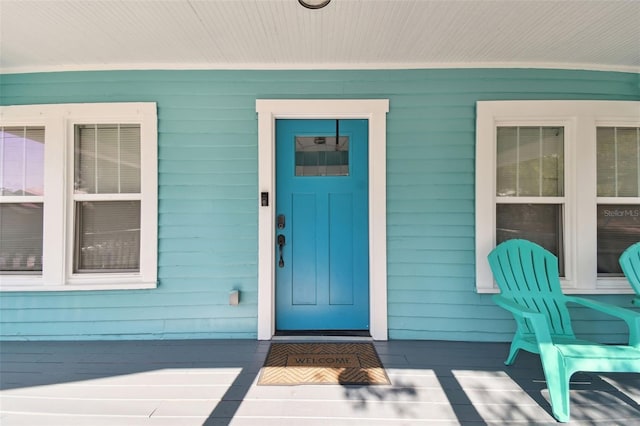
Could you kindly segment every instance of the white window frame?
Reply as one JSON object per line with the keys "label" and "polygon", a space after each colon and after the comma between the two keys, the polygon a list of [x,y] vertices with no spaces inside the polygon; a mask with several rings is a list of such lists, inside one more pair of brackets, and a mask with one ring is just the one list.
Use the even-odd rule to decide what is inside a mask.
{"label": "white window frame", "polygon": [[[640,102],[630,101],[481,101],[477,103],[476,144],[476,289],[478,293],[498,293],[486,257],[496,244],[496,128],[503,126],[563,126],[565,131],[564,152],[565,189],[563,214],[564,220],[565,277],[561,279],[563,291],[570,294],[624,294],[633,292],[624,277],[597,277],[597,226],[596,207],[598,202],[631,204],[640,203],[640,197],[597,198],[597,177],[596,128],[604,126],[627,127],[640,127]],[[514,197],[514,202],[528,202],[526,197]],[[541,203],[545,197],[534,197],[530,202]]]}
{"label": "white window frame", "polygon": [[[157,284],[157,111],[155,102],[139,103],[106,103],[4,106],[0,107],[0,125],[5,126],[45,126],[45,136],[43,247],[43,269],[41,275],[0,275],[0,291],[50,291],[137,289],[155,288]],[[73,273],[74,211],[73,187],[74,169],[74,127],[78,124],[139,124],[141,135],[141,235],[140,270],[134,273]]]}

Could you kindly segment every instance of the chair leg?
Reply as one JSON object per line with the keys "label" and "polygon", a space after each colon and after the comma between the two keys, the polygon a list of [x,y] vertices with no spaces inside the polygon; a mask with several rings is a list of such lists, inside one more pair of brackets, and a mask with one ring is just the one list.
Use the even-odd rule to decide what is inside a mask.
{"label": "chair leg", "polygon": [[512,365],[516,358],[520,349],[520,346],[516,344],[515,340],[511,345],[509,354],[507,360],[503,363],[506,365]]}
{"label": "chair leg", "polygon": [[568,422],[570,419],[570,387],[569,383],[572,373],[567,369],[562,356],[558,353],[541,354],[541,359],[544,372],[550,397],[551,406],[553,415],[559,422]]}

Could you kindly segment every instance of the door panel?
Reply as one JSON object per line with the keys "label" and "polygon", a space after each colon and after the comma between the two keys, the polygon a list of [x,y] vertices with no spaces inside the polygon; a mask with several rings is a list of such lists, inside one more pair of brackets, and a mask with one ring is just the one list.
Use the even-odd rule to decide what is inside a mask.
{"label": "door panel", "polygon": [[[368,202],[368,157],[367,134],[368,124],[366,120],[298,120],[277,120],[276,125],[276,204],[277,214],[286,216],[285,227],[276,231],[285,238],[285,245],[279,250],[276,268],[276,330],[363,330],[369,327]],[[336,129],[340,136],[336,139]]]}
{"label": "door panel", "polygon": [[329,203],[329,221],[330,225],[329,234],[329,276],[329,303],[333,305],[349,305],[353,304],[354,279],[353,262],[354,241],[353,232],[344,232],[353,229],[353,221],[352,194],[335,194],[330,194]]}
{"label": "door panel", "polygon": [[[309,225],[316,222],[316,198],[314,194],[292,194],[292,207],[289,219],[292,227],[290,247],[296,249],[291,251],[292,289],[292,305],[315,305],[317,301],[317,284],[318,280],[316,262],[317,253],[316,248],[316,227]],[[306,218],[304,220],[293,218]],[[293,242],[295,240],[295,248]]]}

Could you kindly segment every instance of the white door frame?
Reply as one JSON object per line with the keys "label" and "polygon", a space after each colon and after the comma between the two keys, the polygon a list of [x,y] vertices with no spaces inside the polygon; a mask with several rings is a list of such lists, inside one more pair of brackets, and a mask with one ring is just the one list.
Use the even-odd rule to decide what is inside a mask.
{"label": "white door frame", "polygon": [[270,340],[275,332],[275,235],[276,231],[275,214],[275,119],[368,119],[369,161],[368,169],[369,201],[369,279],[370,333],[374,340],[388,340],[387,315],[386,201],[386,114],[389,110],[389,99],[333,100],[258,99],[255,104],[258,115],[258,137],[259,193],[268,193],[268,206],[259,206],[258,305],[258,328],[257,332],[259,340]]}

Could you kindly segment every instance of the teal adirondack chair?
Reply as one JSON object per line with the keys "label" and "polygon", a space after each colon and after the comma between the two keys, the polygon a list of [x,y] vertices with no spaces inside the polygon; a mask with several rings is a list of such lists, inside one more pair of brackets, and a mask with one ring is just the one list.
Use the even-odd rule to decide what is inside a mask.
{"label": "teal adirondack chair", "polygon": [[[640,313],[634,311],[588,299],[569,296],[562,293],[559,280],[557,258],[544,248],[530,241],[515,239],[502,242],[488,256],[490,266],[501,293],[492,297],[495,303],[513,314],[517,327],[505,365],[512,365],[520,349],[539,354],[550,395],[552,412],[559,422],[569,422],[569,379],[576,372],[640,372]],[[567,303],[575,303],[624,320],[629,328],[629,345],[605,345],[576,338],[572,328]]]}
{"label": "teal adirondack chair", "polygon": [[625,250],[619,259],[622,270],[625,276],[636,293],[636,298],[631,302],[635,305],[640,306],[640,242],[639,242],[632,245]]}

